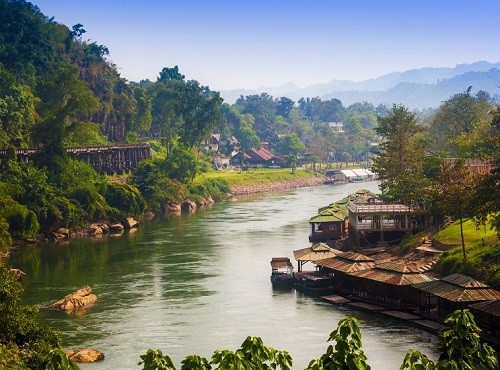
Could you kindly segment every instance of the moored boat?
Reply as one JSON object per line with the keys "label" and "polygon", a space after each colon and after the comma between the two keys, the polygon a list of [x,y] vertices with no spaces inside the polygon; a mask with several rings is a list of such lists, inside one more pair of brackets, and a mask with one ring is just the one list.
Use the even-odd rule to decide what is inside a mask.
{"label": "moored boat", "polygon": [[330,294],[334,291],[334,279],[333,274],[323,274],[319,272],[300,272],[295,274],[294,275],[294,285],[296,289],[305,293],[311,294],[319,296]]}
{"label": "moored boat", "polygon": [[294,284],[293,270],[293,266],[289,258],[285,257],[273,257],[270,263],[272,268],[272,272],[270,277],[273,287],[291,288]]}

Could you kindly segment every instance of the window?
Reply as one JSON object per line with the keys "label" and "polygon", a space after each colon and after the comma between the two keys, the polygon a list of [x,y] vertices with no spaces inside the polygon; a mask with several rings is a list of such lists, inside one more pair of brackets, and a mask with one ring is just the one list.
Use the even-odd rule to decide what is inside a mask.
{"label": "window", "polygon": [[332,231],[337,229],[337,225],[335,224],[330,224],[329,227],[330,230]]}

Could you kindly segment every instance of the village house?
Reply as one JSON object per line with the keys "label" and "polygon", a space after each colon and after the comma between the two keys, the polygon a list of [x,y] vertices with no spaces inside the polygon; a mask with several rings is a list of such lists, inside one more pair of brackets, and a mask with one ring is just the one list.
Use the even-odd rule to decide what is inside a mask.
{"label": "village house", "polygon": [[243,164],[249,167],[279,167],[283,166],[284,162],[284,158],[281,156],[275,155],[271,152],[263,147],[259,148],[252,148],[244,152],[238,152],[233,155],[230,161],[231,165],[239,165]]}
{"label": "village house", "polygon": [[218,152],[220,143],[221,143],[220,139],[221,135],[217,133],[212,133],[210,137],[203,142],[201,146],[201,149],[207,152]]}
{"label": "village house", "polygon": [[374,203],[368,204],[357,204],[351,201],[347,205],[349,212],[349,238],[358,249],[362,245],[366,245],[370,247],[374,245],[385,246],[393,240],[400,240],[405,233],[422,230],[431,223],[426,217],[424,210],[418,207],[411,208],[405,205],[399,204]]}
{"label": "village house", "polygon": [[426,307],[431,308],[436,308],[438,317],[445,317],[452,312],[458,309],[463,309],[474,303],[485,301],[500,300],[500,292],[491,288],[487,285],[472,278],[461,274],[453,274],[434,281],[428,282],[423,282],[414,286],[421,298],[420,300],[424,302]]}

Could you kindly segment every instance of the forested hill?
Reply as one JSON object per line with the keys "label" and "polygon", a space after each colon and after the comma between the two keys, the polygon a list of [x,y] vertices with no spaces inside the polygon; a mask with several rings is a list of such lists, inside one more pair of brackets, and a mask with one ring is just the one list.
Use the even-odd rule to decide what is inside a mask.
{"label": "forested hill", "polygon": [[0,146],[11,145],[18,147],[37,145],[37,141],[45,140],[43,129],[33,135],[28,134],[35,131],[45,122],[52,120],[79,122],[67,126],[66,145],[75,141],[81,144],[111,141],[122,142],[128,132],[136,131],[151,122],[150,111],[142,88],[128,84],[118,73],[115,66],[106,60],[108,53],[107,47],[91,41],[84,41],[84,27],[79,24],[69,28],[44,15],[39,8],[24,0],[0,0],[0,121],[3,129],[0,133]]}
{"label": "forested hill", "polygon": [[256,90],[233,90],[221,91],[221,95],[229,102],[236,100],[240,95],[249,95],[264,92],[273,95],[284,96],[296,100],[302,97],[319,97],[324,100],[335,98],[348,105],[358,102],[365,101],[375,105],[382,104],[390,106],[395,103],[401,103],[414,109],[431,108],[436,108],[450,96],[465,91],[472,85],[472,92],[485,91],[493,96],[500,94],[500,63],[494,64],[482,61],[470,64],[462,64],[452,68],[424,68],[392,73],[376,78],[358,82],[343,80],[334,80],[328,83],[318,84],[303,88],[299,88],[290,82],[278,87],[263,87]]}

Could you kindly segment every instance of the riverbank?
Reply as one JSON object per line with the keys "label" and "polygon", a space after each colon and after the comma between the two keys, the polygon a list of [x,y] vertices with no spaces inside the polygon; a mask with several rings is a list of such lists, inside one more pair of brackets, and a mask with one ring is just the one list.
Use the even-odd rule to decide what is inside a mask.
{"label": "riverbank", "polygon": [[[105,222],[101,220],[96,220],[83,227],[70,229],[62,228],[53,232],[48,235],[40,235],[36,238],[24,239],[16,239],[8,250],[4,253],[0,255],[0,261],[7,259],[9,255],[9,251],[16,248],[25,247],[43,242],[58,242],[63,240],[84,238],[87,237],[94,237],[99,234],[106,234],[110,231],[116,235],[124,230],[139,227],[139,223],[134,222],[132,227],[129,222],[121,222],[124,228],[119,228],[120,221],[113,221],[109,220]],[[307,177],[299,177],[295,179],[289,179],[276,181],[248,183],[242,184],[231,184],[230,198],[239,195],[265,193],[285,190],[289,189],[320,185],[326,183],[326,177],[319,175]],[[174,216],[183,213],[190,213],[194,212],[198,209],[208,206],[211,202],[205,202],[201,205],[188,199],[180,203],[170,203],[164,207],[162,212]],[[146,222],[155,217],[155,212],[147,211],[139,221]],[[114,225],[114,227],[105,227],[105,225]]]}
{"label": "riverbank", "polygon": [[323,176],[312,176],[312,177],[292,179],[293,180],[286,180],[274,182],[262,183],[257,183],[242,185],[231,185],[231,194],[236,195],[254,194],[259,193],[264,193],[284,190],[303,187],[320,185],[326,183],[326,178]]}

